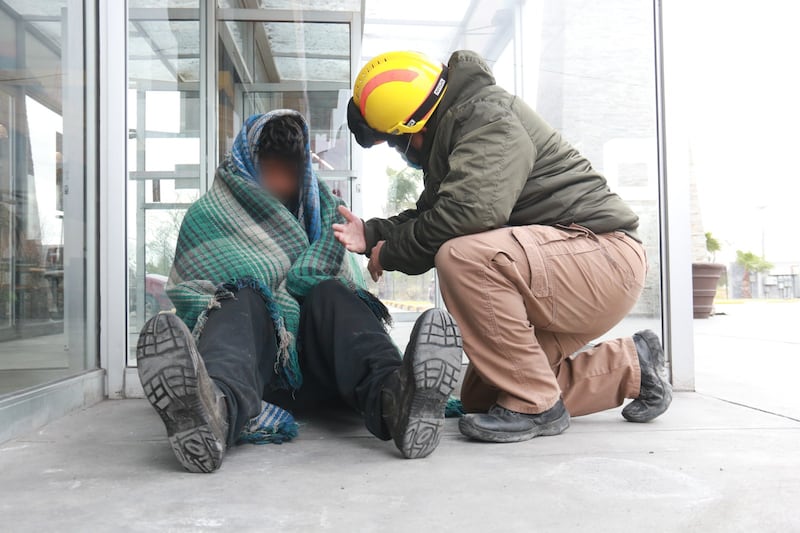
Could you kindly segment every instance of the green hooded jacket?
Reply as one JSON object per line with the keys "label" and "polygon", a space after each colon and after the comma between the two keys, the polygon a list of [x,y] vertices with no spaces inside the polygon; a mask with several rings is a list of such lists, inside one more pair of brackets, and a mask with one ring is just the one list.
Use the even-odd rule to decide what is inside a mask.
{"label": "green hooded jacket", "polygon": [[585,158],[523,101],[497,86],[490,69],[481,57],[470,51],[457,51],[449,59],[449,79],[444,97],[427,124],[421,156],[424,173],[424,189],[414,209],[408,210],[388,219],[370,219],[365,225],[368,254],[378,241],[385,240],[380,257],[382,268],[412,275],[423,273],[434,266],[434,257],[441,245],[455,237],[482,232],[506,226],[579,224],[597,233],[622,231],[637,239],[638,217],[619,196],[611,192],[604,177]]}

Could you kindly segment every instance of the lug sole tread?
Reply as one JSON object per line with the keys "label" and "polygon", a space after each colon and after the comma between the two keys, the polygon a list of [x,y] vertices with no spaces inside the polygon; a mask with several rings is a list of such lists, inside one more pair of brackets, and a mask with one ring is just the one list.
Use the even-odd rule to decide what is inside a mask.
{"label": "lug sole tread", "polygon": [[191,472],[212,472],[220,467],[226,446],[214,433],[207,408],[202,400],[194,358],[199,359],[199,354],[193,353],[194,348],[188,341],[191,336],[184,324],[175,315],[158,315],[149,320],[144,326],[137,345],[137,358],[139,375],[145,395],[166,426],[168,439],[177,459],[185,469]]}

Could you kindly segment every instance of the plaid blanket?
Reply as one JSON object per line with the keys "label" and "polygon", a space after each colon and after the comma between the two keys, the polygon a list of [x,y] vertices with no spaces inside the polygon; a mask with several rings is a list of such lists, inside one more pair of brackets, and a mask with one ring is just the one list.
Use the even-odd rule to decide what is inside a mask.
{"label": "plaid blanket", "polygon": [[[248,118],[236,139],[232,151],[218,168],[212,188],[189,208],[180,229],[174,262],[167,285],[167,291],[176,308],[176,313],[199,338],[209,310],[220,305],[214,297],[218,285],[225,283],[251,286],[261,293],[275,325],[280,360],[276,370],[283,388],[298,389],[302,383],[295,341],[299,324],[300,302],[310,289],[322,281],[333,278],[352,288],[373,310],[380,319],[389,322],[388,310],[377,299],[365,290],[363,277],[353,255],[334,239],[331,224],[343,221],[336,208],[343,202],[332,194],[326,185],[318,181],[312,169],[307,125],[299,112],[288,110],[281,110]],[[259,184],[256,144],[264,125],[277,115],[295,116],[304,128],[307,154],[298,210],[293,213]]]}

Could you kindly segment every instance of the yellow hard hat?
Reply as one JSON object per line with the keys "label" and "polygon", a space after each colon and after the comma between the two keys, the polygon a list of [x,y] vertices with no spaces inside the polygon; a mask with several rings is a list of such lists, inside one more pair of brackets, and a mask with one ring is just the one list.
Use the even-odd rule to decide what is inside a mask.
{"label": "yellow hard hat", "polygon": [[446,90],[447,82],[447,68],[439,62],[433,60],[421,53],[408,51],[396,51],[382,54],[371,59],[360,71],[354,83],[353,92],[353,99],[367,123],[372,129],[385,133],[395,135],[417,133],[423,128],[440,102]]}

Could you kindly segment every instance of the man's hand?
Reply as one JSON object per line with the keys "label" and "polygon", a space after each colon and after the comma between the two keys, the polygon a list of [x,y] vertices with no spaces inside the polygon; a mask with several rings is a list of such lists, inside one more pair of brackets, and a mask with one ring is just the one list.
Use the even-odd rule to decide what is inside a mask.
{"label": "man's hand", "polygon": [[364,222],[344,206],[338,206],[339,213],[346,219],[346,224],[332,224],[335,238],[349,251],[363,254],[366,250],[366,242]]}
{"label": "man's hand", "polygon": [[383,269],[380,263],[380,252],[383,245],[385,241],[379,241],[373,248],[370,255],[370,259],[368,265],[368,269],[374,282],[378,282],[378,281],[383,273]]}

